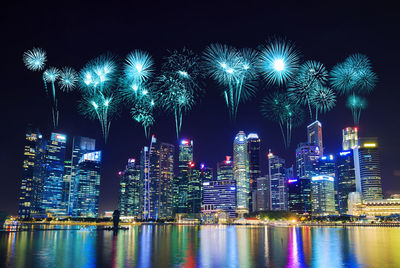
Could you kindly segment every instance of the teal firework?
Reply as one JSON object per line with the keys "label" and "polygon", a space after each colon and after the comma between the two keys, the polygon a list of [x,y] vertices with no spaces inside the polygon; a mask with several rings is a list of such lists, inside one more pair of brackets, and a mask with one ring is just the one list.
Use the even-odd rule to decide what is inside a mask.
{"label": "teal firework", "polygon": [[44,69],[46,64],[47,58],[46,52],[43,49],[39,48],[34,48],[31,50],[29,50],[23,53],[23,61],[25,65],[29,70],[34,71],[40,71]]}

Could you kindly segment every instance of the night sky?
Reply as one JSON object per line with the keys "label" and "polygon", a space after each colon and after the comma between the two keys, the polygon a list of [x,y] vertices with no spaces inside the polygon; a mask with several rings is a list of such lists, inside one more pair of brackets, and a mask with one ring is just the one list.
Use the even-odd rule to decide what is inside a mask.
{"label": "night sky", "polygon": [[[296,4],[280,1],[243,1],[239,4],[233,4],[229,1],[195,4],[190,1],[174,4],[170,1],[156,2],[144,1],[121,5],[109,0],[106,4],[99,1],[92,4],[68,2],[64,4],[54,1],[48,4],[32,1],[26,4],[8,1],[1,9],[1,42],[3,57],[1,66],[0,147],[0,209],[15,214],[17,209],[22,164],[25,129],[28,123],[34,124],[48,137],[52,127],[49,104],[46,100],[40,73],[28,71],[22,63],[22,53],[34,47],[41,47],[47,51],[49,64],[57,67],[70,66],[78,70],[89,60],[105,52],[112,52],[123,58],[133,49],[143,49],[151,53],[159,67],[167,49],[180,49],[185,46],[200,54],[209,43],[225,43],[238,47],[250,47],[255,48],[272,35],[285,36],[296,43],[303,55],[303,60],[312,59],[323,62],[329,69],[350,54],[357,52],[368,55],[380,80],[372,95],[368,97],[369,107],[361,114],[360,137],[379,136],[384,193],[388,194],[400,192],[400,132],[399,101],[400,93],[398,84],[400,55],[399,21],[396,17],[398,8],[375,1],[373,6],[365,1],[327,4],[322,1],[306,3],[302,1]],[[225,104],[215,81],[205,80],[206,95],[194,109],[184,117],[182,137],[194,139],[194,157],[196,162],[203,162],[216,169],[216,163],[232,153],[233,138],[239,130],[258,133],[262,140],[263,155],[262,164],[265,173],[267,161],[265,155],[269,147],[276,154],[283,156],[290,163],[294,162],[296,144],[306,140],[306,124],[294,131],[292,146],[288,150],[284,149],[278,125],[263,118],[259,111],[259,100],[273,89],[261,87],[256,98],[240,107],[236,123],[229,122]],[[117,207],[119,180],[117,172],[123,168],[128,158],[138,157],[141,147],[147,144],[142,127],[133,121],[126,110],[112,123],[109,142],[104,146],[98,121],[89,121],[77,113],[78,92],[59,94],[60,111],[59,132],[67,134],[71,143],[73,135],[92,137],[97,140],[97,148],[103,150],[103,165],[100,195],[100,210],[111,210]],[[335,153],[341,149],[341,129],[352,124],[351,112],[344,105],[344,98],[340,96],[338,105],[328,114],[321,116],[325,153]],[[158,119],[152,131],[160,141],[177,144],[172,116],[163,114]]]}

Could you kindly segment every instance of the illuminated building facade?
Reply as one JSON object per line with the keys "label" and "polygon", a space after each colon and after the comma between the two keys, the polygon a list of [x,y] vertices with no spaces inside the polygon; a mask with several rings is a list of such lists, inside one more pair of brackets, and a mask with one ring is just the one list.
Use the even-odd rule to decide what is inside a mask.
{"label": "illuminated building facade", "polygon": [[312,180],[312,213],[316,215],[330,215],[336,213],[335,204],[334,181],[334,177],[327,175],[320,175],[316,176],[313,176],[311,180]]}
{"label": "illuminated building facade", "polygon": [[285,164],[285,160],[269,151],[268,157],[269,183],[269,209],[277,211],[283,211],[287,210],[287,188],[286,177]]}
{"label": "illuminated building facade", "polygon": [[178,174],[178,176],[174,178],[174,213],[186,213],[188,210],[188,191],[189,177],[192,169],[191,165],[194,165],[193,158],[193,141],[188,139],[184,139],[180,141],[179,148]]}
{"label": "illuminated building facade", "polygon": [[307,131],[308,143],[315,146],[318,146],[320,155],[323,155],[323,150],[322,131],[322,124],[318,121],[316,121],[311,124],[307,126]]}
{"label": "illuminated building facade", "polygon": [[136,164],[136,160],[133,158],[128,159],[128,163],[124,171],[119,172],[120,181],[119,202],[119,210],[121,216],[136,217],[140,217],[142,212],[141,201],[141,197],[143,193],[143,187],[142,183],[140,179],[140,166]]}
{"label": "illuminated building facade", "polygon": [[217,181],[203,182],[203,204],[202,211],[210,211],[221,210],[229,214],[230,218],[237,217],[235,212],[237,204],[236,203],[237,194],[236,193],[236,181],[232,180],[215,180]]}
{"label": "illuminated building facade", "polygon": [[41,147],[43,140],[42,136],[38,129],[34,129],[31,125],[26,129],[25,139],[24,154],[23,167],[20,191],[18,214],[19,218],[27,218],[31,217],[31,210],[38,212],[41,207],[41,198],[42,178],[38,172],[38,168],[43,157],[43,150],[41,150]]}
{"label": "illuminated building facade", "polygon": [[63,177],[62,196],[62,206],[68,213],[68,209],[70,206],[70,202],[71,182],[71,176],[72,162],[69,160],[65,160],[64,163],[64,173]]}
{"label": "illuminated building facade", "polygon": [[55,215],[65,215],[66,213],[65,207],[62,206],[63,181],[64,169],[64,163],[65,159],[66,147],[67,136],[63,134],[55,133],[51,133],[51,138],[47,145],[46,156],[46,164],[47,174],[44,179],[43,186],[43,198],[42,202],[43,208],[46,212]]}
{"label": "illuminated building facade", "polygon": [[310,187],[310,180],[306,179],[294,178],[290,178],[287,180],[288,196],[288,209],[289,211],[301,214],[306,213],[310,213],[309,203],[310,198],[310,194],[306,193],[308,194],[304,194],[305,190],[307,191]]}
{"label": "illuminated building facade", "polygon": [[246,135],[242,130],[236,136],[234,141],[233,148],[233,161],[234,179],[236,182],[237,192],[237,207],[244,209],[249,209],[249,197],[250,189],[249,166],[247,138]]}
{"label": "illuminated building facade", "polygon": [[348,197],[351,192],[356,192],[355,166],[354,163],[353,150],[349,150],[347,151],[343,151],[339,153],[336,157],[336,179],[335,183],[337,184],[337,195],[339,214],[346,214],[348,209]]}
{"label": "illuminated building facade", "polygon": [[355,128],[349,127],[348,127],[342,130],[342,132],[343,141],[342,142],[342,147],[343,151],[346,151],[351,150],[357,146],[358,144],[358,128],[354,127]]}
{"label": "illuminated building facade", "polygon": [[356,181],[357,191],[361,192],[363,200],[381,200],[383,197],[382,193],[381,176],[380,161],[380,157],[378,149],[379,147],[377,138],[359,138],[359,145],[354,148],[355,167],[356,173]]}
{"label": "illuminated building facade", "polygon": [[361,201],[360,199],[356,200],[350,200],[353,202],[349,202],[349,209],[348,214],[355,216],[383,216],[400,215],[400,198],[398,195],[394,195],[387,199],[375,200],[365,200]]}
{"label": "illuminated building facade", "polygon": [[77,199],[76,204],[73,208],[73,215],[80,217],[98,217],[99,201],[100,182],[101,174],[100,176],[101,166],[101,151],[94,151],[94,152],[83,154],[79,162],[76,170],[75,181],[75,185],[76,189],[74,189],[77,194]]}
{"label": "illuminated building facade", "polygon": [[201,170],[195,168],[195,164],[193,162],[189,162],[189,164],[190,170],[188,179],[187,204],[187,213],[194,214],[199,213],[201,212],[202,198],[202,181]]}
{"label": "illuminated building facade", "polygon": [[234,179],[233,170],[233,162],[231,158],[231,156],[226,156],[226,159],[223,161],[217,163],[217,179],[220,180],[232,180]]}
{"label": "illuminated building facade", "polygon": [[269,209],[269,183],[267,177],[260,177],[258,178],[257,179],[257,183],[256,202],[256,211],[268,211]]}
{"label": "illuminated building facade", "polygon": [[313,144],[305,143],[300,143],[296,150],[296,172],[299,182],[299,186],[301,189],[300,196],[301,194],[300,200],[304,202],[301,206],[301,213],[310,213],[312,209],[311,200],[311,178],[315,173],[315,164],[319,158],[321,154],[319,147]]}
{"label": "illuminated building facade", "polygon": [[261,177],[260,162],[260,155],[261,141],[257,133],[250,133],[247,137],[248,152],[249,156],[248,155],[249,163],[249,170],[250,188],[250,192],[249,205],[250,211],[256,211],[256,202],[257,182],[257,178]]}

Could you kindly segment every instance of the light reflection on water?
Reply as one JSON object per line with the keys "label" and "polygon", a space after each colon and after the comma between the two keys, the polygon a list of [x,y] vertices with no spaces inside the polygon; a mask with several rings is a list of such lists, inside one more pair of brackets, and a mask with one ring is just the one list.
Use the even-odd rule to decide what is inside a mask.
{"label": "light reflection on water", "polygon": [[142,226],[132,226],[127,230],[122,230],[115,234],[110,231],[98,230],[94,227],[77,230],[76,226],[64,227],[60,230],[29,231],[0,233],[0,267],[142,267],[298,267],[400,267],[400,228],[370,227],[349,227],[345,228],[323,227],[257,227],[235,226],[183,226],[161,225],[144,225]]}

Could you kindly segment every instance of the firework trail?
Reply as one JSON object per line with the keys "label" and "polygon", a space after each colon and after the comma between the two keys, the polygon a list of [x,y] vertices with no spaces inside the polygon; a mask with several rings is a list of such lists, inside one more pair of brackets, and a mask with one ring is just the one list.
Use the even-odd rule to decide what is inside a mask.
{"label": "firework trail", "polygon": [[349,96],[348,95],[346,106],[351,109],[353,118],[355,125],[358,125],[359,123],[361,111],[365,109],[367,106],[367,100],[364,98],[354,94]]}
{"label": "firework trail", "polygon": [[335,92],[331,89],[327,87],[321,86],[319,86],[315,88],[310,97],[310,101],[312,105],[315,109],[315,120],[318,120],[318,114],[319,112],[324,113],[333,109],[333,108],[336,104],[336,97]]}
{"label": "firework trail", "polygon": [[256,80],[257,72],[257,66],[258,52],[254,50],[250,49],[237,50],[236,48],[230,46],[218,44],[212,44],[204,51],[204,64],[209,76],[223,87],[223,93],[230,117],[232,120],[236,119],[239,103],[244,102],[253,96],[255,92],[254,81]]}

